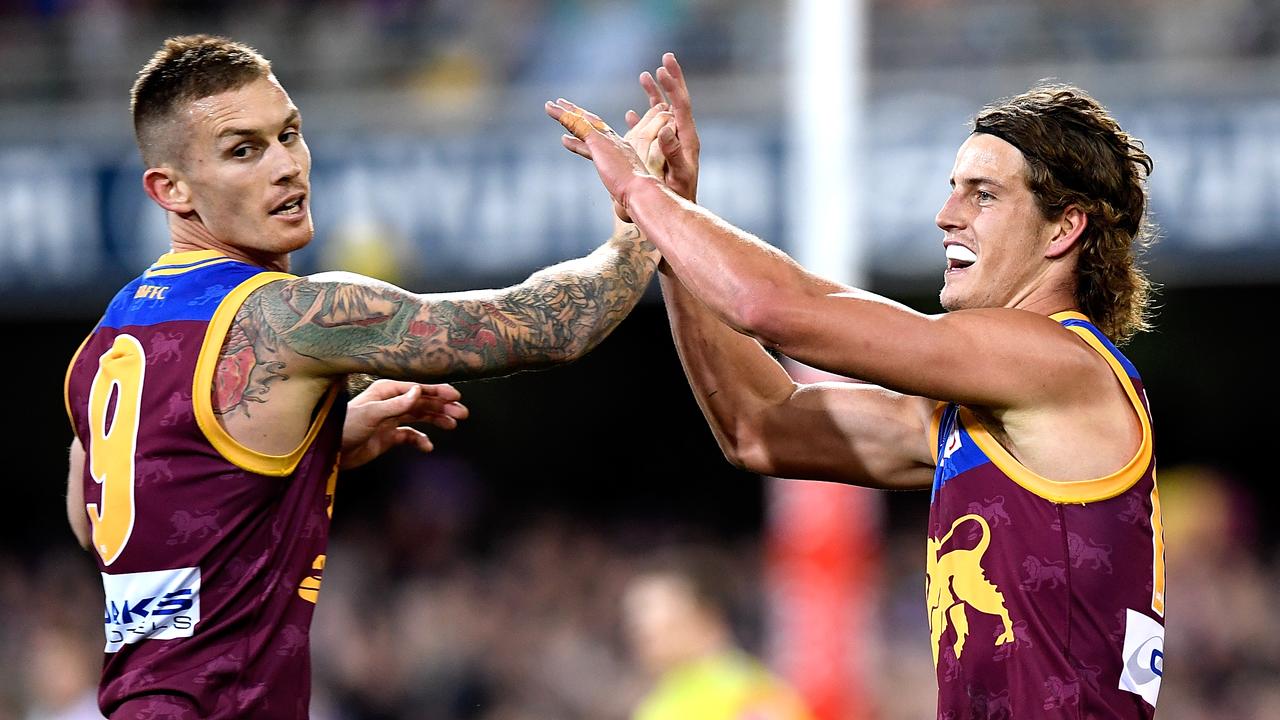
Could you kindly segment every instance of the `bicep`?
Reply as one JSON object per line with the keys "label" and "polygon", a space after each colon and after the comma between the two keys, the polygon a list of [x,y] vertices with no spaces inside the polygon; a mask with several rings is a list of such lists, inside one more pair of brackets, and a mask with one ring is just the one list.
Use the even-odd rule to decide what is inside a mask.
{"label": "bicep", "polygon": [[81,546],[88,549],[90,541],[90,529],[88,517],[85,510],[83,480],[85,457],[85,451],[79,439],[75,438],[72,443],[69,454],[69,467],[67,483],[66,508],[68,521],[77,540]]}
{"label": "bicep", "polygon": [[992,308],[955,311],[938,315],[926,315],[870,293],[853,291],[804,296],[783,305],[785,321],[779,321],[773,343],[780,351],[800,361],[845,376],[854,377],[910,395],[996,408],[1027,407],[1067,396],[1095,359],[1073,335],[1047,316],[1023,310]]}
{"label": "bicep", "polygon": [[764,411],[759,419],[758,442],[744,458],[744,464],[760,473],[782,477],[836,481],[887,489],[919,489],[931,486],[934,467],[928,434],[933,402],[919,397],[908,396],[873,385],[848,383],[819,383],[799,386],[789,399]]}

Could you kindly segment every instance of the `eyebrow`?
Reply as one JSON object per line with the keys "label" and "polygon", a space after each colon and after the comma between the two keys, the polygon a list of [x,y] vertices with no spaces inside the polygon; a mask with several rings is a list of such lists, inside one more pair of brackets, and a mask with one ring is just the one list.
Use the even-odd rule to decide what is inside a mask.
{"label": "eyebrow", "polygon": [[[978,185],[990,185],[1003,190],[1006,186],[1000,182],[988,177],[974,177],[962,179],[961,183],[969,186]],[[950,178],[950,184],[953,188],[957,185],[955,178]]]}
{"label": "eyebrow", "polygon": [[[259,130],[230,127],[218,132],[217,139],[220,141],[229,137],[253,137],[260,134]],[[300,112],[295,108],[290,112],[281,125],[283,127],[287,127],[294,124],[298,124],[300,120]]]}

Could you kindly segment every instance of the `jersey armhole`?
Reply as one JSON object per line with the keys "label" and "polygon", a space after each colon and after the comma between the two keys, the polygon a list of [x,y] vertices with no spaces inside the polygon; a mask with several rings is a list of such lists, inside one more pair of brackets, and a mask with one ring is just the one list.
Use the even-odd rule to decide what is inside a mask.
{"label": "jersey armhole", "polygon": [[97,329],[96,325],[94,331],[90,332],[81,342],[68,364],[64,379],[63,389],[64,405],[73,433],[78,440],[79,438],[76,420],[70,404],[70,384],[73,371],[77,362],[85,347],[93,336]]}
{"label": "jersey armhole", "polygon": [[[1088,328],[1077,326],[1063,326],[1069,331],[1078,336],[1106,361],[1116,379],[1122,387],[1141,424],[1142,435],[1139,447],[1131,459],[1120,469],[1106,476],[1078,481],[1056,481],[1045,478],[1023,465],[991,434],[978,416],[966,408],[960,410],[961,418],[970,436],[991,461],[1012,480],[1037,496],[1058,503],[1087,503],[1105,500],[1125,492],[1144,476],[1151,466],[1153,454],[1153,438],[1150,416],[1133,382],[1122,363]],[[1056,319],[1066,313],[1052,316]]]}
{"label": "jersey armhole", "polygon": [[262,272],[247,279],[237,286],[222,299],[208,325],[197,362],[193,380],[192,399],[195,419],[206,439],[226,460],[248,472],[273,477],[283,477],[291,474],[318,434],[326,419],[340,389],[339,383],[333,383],[320,402],[306,436],[294,450],[284,455],[273,455],[259,452],[245,446],[231,436],[213,412],[211,395],[222,346],[234,318],[248,296],[261,287],[277,281],[297,278],[291,274],[275,272]]}

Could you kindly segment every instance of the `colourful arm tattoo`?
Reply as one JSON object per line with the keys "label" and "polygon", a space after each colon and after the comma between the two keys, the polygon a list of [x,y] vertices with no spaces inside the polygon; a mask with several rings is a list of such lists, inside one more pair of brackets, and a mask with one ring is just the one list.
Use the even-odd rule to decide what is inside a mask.
{"label": "colourful arm tattoo", "polygon": [[[656,249],[629,226],[592,254],[539,271],[521,284],[501,290],[438,295],[414,295],[393,286],[362,278],[355,282],[307,278],[268,284],[251,295],[241,308],[235,321],[250,341],[254,364],[282,359],[284,349],[318,362],[330,374],[359,372],[385,377],[426,381],[493,376],[570,361],[586,353],[612,331],[639,301],[659,261]],[[230,340],[224,348],[224,359],[234,352]]]}

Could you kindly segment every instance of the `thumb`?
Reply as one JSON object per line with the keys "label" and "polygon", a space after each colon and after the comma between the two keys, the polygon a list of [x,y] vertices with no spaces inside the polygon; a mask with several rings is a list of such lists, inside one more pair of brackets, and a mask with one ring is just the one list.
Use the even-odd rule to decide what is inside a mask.
{"label": "thumb", "polygon": [[661,150],[671,164],[684,159],[680,157],[681,142],[674,128],[670,125],[666,125],[659,131],[657,139]]}

